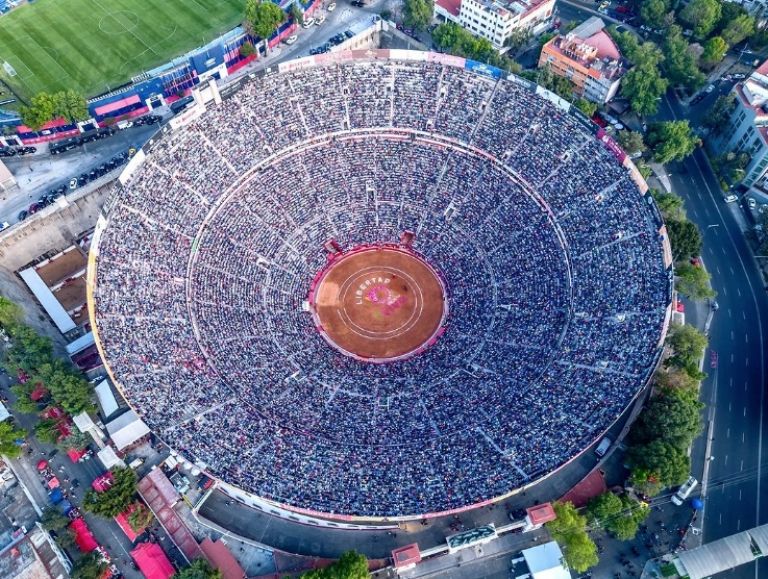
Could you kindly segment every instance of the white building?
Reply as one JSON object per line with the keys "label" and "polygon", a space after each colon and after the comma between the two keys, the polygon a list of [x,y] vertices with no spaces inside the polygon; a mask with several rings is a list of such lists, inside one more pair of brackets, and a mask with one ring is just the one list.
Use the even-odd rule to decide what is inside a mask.
{"label": "white building", "polygon": [[435,0],[435,13],[438,18],[456,23],[477,36],[485,38],[498,48],[503,47],[505,42],[515,31],[528,30],[534,35],[550,26],[555,0]]}

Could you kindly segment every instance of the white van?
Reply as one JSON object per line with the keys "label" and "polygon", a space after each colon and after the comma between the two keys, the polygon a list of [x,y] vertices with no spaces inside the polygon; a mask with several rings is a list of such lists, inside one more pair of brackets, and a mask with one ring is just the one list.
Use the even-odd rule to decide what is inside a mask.
{"label": "white van", "polygon": [[698,484],[698,480],[691,475],[687,480],[678,490],[671,498],[672,503],[678,506],[681,506]]}
{"label": "white van", "polygon": [[595,454],[599,457],[603,457],[611,446],[612,442],[608,437],[604,437],[595,450]]}

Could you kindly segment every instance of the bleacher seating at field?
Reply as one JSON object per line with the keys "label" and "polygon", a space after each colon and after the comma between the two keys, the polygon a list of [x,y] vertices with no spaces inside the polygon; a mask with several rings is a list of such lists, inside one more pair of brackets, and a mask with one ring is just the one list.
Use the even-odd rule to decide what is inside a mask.
{"label": "bleacher seating at field", "polygon": [[[272,500],[316,511],[381,516],[414,514],[458,508],[498,496],[554,470],[586,448],[622,413],[653,371],[667,307],[667,274],[653,216],[627,171],[589,131],[551,103],[514,84],[435,63],[395,61],[351,62],[260,77],[183,129],[163,138],[120,194],[99,243],[95,292],[96,326],[110,366],[130,402],[163,440],[225,481]],[[411,359],[389,364],[362,363],[329,347],[302,306],[314,277],[326,265],[325,243],[332,238],[345,249],[378,242],[397,243],[404,230],[415,233],[414,247],[445,279],[450,303],[446,333],[430,348]]]}

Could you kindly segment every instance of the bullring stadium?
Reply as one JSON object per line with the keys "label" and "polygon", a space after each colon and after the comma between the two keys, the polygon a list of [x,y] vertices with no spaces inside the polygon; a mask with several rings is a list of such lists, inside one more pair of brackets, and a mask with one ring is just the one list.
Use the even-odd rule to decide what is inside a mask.
{"label": "bullring stadium", "polygon": [[465,59],[434,53],[371,49],[292,60],[245,81],[222,98],[214,84],[212,103],[200,102],[132,159],[96,228],[89,270],[89,307],[100,351],[111,376],[130,404],[161,439],[216,478],[272,502],[302,512],[363,517],[413,517],[461,510],[493,501],[552,474],[595,442],[641,392],[657,365],[671,314],[671,257],[663,223],[641,176],[611,138],[558,97],[513,75]]}

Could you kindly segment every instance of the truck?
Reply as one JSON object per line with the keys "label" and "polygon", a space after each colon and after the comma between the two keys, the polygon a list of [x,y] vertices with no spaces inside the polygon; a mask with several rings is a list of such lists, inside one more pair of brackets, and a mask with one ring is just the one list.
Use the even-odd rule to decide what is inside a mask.
{"label": "truck", "polygon": [[687,499],[698,484],[697,479],[690,475],[686,482],[682,485],[671,499],[672,503],[680,507],[684,502]]}

